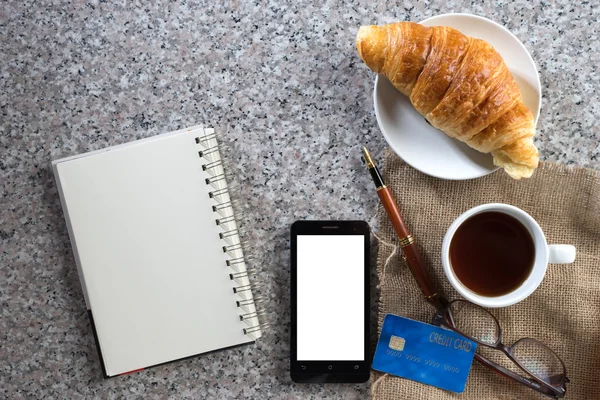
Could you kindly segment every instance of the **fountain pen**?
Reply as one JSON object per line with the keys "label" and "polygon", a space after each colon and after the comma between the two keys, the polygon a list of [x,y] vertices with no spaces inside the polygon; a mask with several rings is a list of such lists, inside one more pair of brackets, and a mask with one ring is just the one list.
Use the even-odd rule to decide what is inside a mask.
{"label": "fountain pen", "polygon": [[436,306],[441,302],[439,296],[421,257],[413,237],[409,232],[397,206],[390,189],[385,184],[383,178],[380,172],[366,147],[363,147],[364,161],[369,172],[375,184],[378,196],[397,234],[398,234],[400,246],[402,247],[404,260],[418,284],[426,300]]}

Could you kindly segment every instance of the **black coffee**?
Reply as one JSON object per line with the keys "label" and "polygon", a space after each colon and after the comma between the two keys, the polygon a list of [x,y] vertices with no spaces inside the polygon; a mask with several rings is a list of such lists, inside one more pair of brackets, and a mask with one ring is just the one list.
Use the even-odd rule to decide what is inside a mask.
{"label": "black coffee", "polygon": [[479,295],[494,297],[504,295],[518,288],[529,276],[533,267],[535,256],[534,243],[530,233],[524,225],[514,217],[500,212],[483,212],[466,219],[455,232],[450,245],[450,260],[453,271],[462,284]]}

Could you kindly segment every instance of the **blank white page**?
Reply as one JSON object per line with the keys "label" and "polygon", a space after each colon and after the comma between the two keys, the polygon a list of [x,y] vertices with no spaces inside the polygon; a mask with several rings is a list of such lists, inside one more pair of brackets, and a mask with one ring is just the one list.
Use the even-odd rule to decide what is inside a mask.
{"label": "blank white page", "polygon": [[203,161],[199,156],[195,138],[201,134],[198,130],[172,133],[55,162],[54,167],[81,277],[94,320],[107,374],[111,376],[201,353],[253,341],[243,333],[244,323],[239,319],[240,309],[236,306],[235,281],[230,280],[226,260],[232,257],[224,253],[219,233],[223,230],[215,224],[214,200],[208,197],[209,188],[205,182],[208,173],[202,170]]}

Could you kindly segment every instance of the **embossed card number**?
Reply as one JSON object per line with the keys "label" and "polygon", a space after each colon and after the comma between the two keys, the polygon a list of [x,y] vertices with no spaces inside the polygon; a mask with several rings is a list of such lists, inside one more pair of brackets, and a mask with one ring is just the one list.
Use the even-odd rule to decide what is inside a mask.
{"label": "embossed card number", "polygon": [[409,354],[403,354],[403,352],[389,349],[386,349],[386,354],[395,357],[403,357],[408,361],[419,363],[423,362],[423,365],[428,367],[439,368],[443,367],[444,370],[449,371],[457,374],[460,370],[460,368],[446,364],[442,365],[441,363],[434,360],[429,359],[421,360],[421,357]]}
{"label": "embossed card number", "polygon": [[424,383],[459,393],[463,391],[467,380],[476,347],[476,343],[457,334],[431,325],[389,314],[385,318],[373,363],[373,369]]}

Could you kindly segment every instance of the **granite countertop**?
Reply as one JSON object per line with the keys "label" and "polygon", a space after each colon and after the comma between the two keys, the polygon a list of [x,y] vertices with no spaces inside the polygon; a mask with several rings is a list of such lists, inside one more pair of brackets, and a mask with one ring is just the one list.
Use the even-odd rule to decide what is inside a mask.
{"label": "granite countertop", "polygon": [[[4,1],[0,10],[0,306],[0,398],[167,398],[323,398],[356,399],[369,397],[369,385],[296,385],[290,382],[288,368],[289,302],[288,229],[296,219],[371,219],[377,204],[370,179],[359,162],[360,144],[367,143],[379,160],[386,145],[375,121],[371,96],[374,75],[358,60],[353,40],[359,25],[404,20],[416,21],[446,12],[467,12],[485,16],[504,25],[522,40],[539,67],[544,96],[536,139],[542,159],[600,169],[600,135],[599,12],[589,1],[573,6],[570,1],[466,1],[416,2],[332,1],[266,2],[252,1],[204,2],[177,1],[161,4],[128,1],[126,6],[100,1]],[[274,327],[255,345],[197,357],[118,378],[103,379],[50,164],[51,160],[197,124],[213,124],[224,132],[225,141],[232,146],[233,171],[244,184],[245,218],[252,228],[248,235],[262,271],[260,279],[270,297],[269,318]]]}

